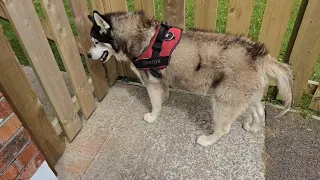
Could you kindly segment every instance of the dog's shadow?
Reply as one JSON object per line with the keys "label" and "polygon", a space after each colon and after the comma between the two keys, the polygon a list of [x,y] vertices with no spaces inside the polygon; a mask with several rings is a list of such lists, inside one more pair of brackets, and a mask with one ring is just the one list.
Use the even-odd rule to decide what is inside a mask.
{"label": "dog's shadow", "polygon": [[[210,97],[206,96],[196,95],[178,92],[170,91],[170,96],[168,100],[163,104],[163,108],[167,108],[171,109],[172,108],[181,110],[184,114],[185,112],[187,116],[185,119],[189,121],[195,125],[200,131],[205,132],[209,134],[213,132],[213,128],[212,107]],[[137,94],[137,101],[147,109],[151,112],[151,105],[149,97],[146,88],[142,87]],[[161,119],[161,114],[160,117]]]}

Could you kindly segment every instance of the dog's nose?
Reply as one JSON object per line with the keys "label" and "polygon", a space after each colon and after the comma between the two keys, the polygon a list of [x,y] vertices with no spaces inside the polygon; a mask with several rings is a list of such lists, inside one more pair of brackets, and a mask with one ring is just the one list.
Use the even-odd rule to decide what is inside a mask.
{"label": "dog's nose", "polygon": [[92,58],[91,54],[89,52],[87,55],[88,58]]}

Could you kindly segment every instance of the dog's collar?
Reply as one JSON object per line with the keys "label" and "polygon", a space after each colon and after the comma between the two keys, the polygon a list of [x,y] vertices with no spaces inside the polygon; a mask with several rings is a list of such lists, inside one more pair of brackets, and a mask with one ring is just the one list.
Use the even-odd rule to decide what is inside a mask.
{"label": "dog's collar", "polygon": [[158,24],[156,31],[149,44],[147,48],[143,51],[141,55],[132,62],[136,68],[148,71],[154,76],[160,78],[162,74],[158,71],[165,68],[169,65],[171,54],[180,41],[182,33],[182,29],[174,27],[167,25],[167,23],[163,21],[159,26]]}

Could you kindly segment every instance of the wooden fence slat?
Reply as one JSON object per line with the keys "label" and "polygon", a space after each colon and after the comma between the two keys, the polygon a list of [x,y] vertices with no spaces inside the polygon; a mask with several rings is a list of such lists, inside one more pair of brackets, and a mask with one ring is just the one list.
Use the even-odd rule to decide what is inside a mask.
{"label": "wooden fence slat", "polygon": [[269,51],[272,56],[277,57],[279,56],[279,54],[284,36],[287,28],[288,22],[289,22],[294,5],[294,0],[267,0],[267,1],[262,22],[261,28],[259,36],[259,41],[264,42]]}
{"label": "wooden fence slat", "polygon": [[[118,76],[124,76],[123,66],[121,62],[115,61],[117,60],[113,57],[105,63],[104,66],[106,68],[108,79],[109,84],[112,85],[116,80]],[[98,11],[101,13],[106,13],[105,7],[106,5],[104,4],[109,2],[102,0],[91,0],[92,4],[92,6],[93,10],[97,10]]]}
{"label": "wooden fence slat", "polygon": [[135,10],[144,10],[144,11],[149,18],[153,18],[155,14],[155,7],[154,0],[134,0],[134,6]]}
{"label": "wooden fence slat", "polygon": [[[45,34],[47,38],[48,39],[52,41],[54,41],[54,40],[49,27],[45,19],[44,19],[40,17],[40,20],[43,28],[45,32]],[[85,55],[86,53],[83,49],[80,42],[78,41],[81,41],[77,38],[76,37],[77,46],[79,50],[80,54],[81,54]],[[0,8],[0,18],[5,19],[3,20],[8,20],[8,18],[6,14],[5,13],[5,12],[1,6]]]}
{"label": "wooden fence slat", "polygon": [[300,103],[303,92],[307,89],[307,83],[312,73],[315,66],[320,53],[320,10],[319,12],[320,5],[320,1],[316,0],[310,0],[306,10],[294,45],[289,61],[292,65],[293,74],[294,80],[293,93],[295,106]]}
{"label": "wooden fence slat", "polygon": [[82,124],[76,111],[74,111],[73,104],[66,85],[54,57],[34,7],[32,1],[8,1],[0,0],[1,4],[5,9],[14,28],[27,57],[34,70],[50,101],[67,136],[70,141],[75,137],[82,127]]}
{"label": "wooden fence slat", "polygon": [[320,111],[320,87],[319,85],[315,93],[314,94],[314,95],[310,104],[309,107],[310,108],[317,111]]}
{"label": "wooden fence slat", "polygon": [[53,169],[56,162],[65,150],[65,146],[56,133],[49,120],[48,120],[44,111],[44,108],[30,84],[13,51],[9,43],[4,34],[1,25],[0,27],[0,52],[1,56],[0,61],[0,89],[14,110],[14,111],[21,121],[23,125],[30,133],[34,141],[39,149],[43,154],[50,167]]}
{"label": "wooden fence slat", "polygon": [[[288,23],[290,19],[294,4],[294,0],[267,0],[261,27],[259,35],[259,41],[263,42],[265,44],[269,51],[271,55],[277,58],[278,57],[286,30]],[[267,95],[268,87],[265,90],[264,96],[265,95]]]}
{"label": "wooden fence slat", "polygon": [[228,17],[227,19],[226,32],[230,33],[248,35],[249,32],[251,19],[254,6],[254,0],[229,0]]}
{"label": "wooden fence slat", "polygon": [[195,0],[194,11],[194,22],[195,28],[202,29],[211,30],[215,30],[216,25],[217,11],[218,4],[218,0]]}
{"label": "wooden fence slat", "polygon": [[94,93],[98,101],[101,101],[105,97],[108,92],[108,85],[106,80],[106,76],[105,69],[101,61],[94,61],[89,59],[86,54],[90,48],[92,43],[90,37],[90,32],[92,24],[88,18],[86,17],[89,13],[88,6],[87,8],[86,0],[69,0],[70,2],[70,6],[73,13],[76,27],[77,27],[78,35],[80,42],[83,47],[84,51],[86,52],[84,57],[85,57],[87,65],[90,75],[92,79],[92,83],[94,87]]}
{"label": "wooden fence slat", "polygon": [[96,107],[95,101],[87,79],[87,78],[75,40],[73,34],[66,12],[65,13],[63,2],[59,0],[42,0],[41,3],[44,11],[49,22],[49,27],[50,27],[56,43],[59,52],[69,76],[72,85],[79,104],[83,114],[86,119],[88,119]]}
{"label": "wooden fence slat", "polygon": [[172,26],[176,26],[180,28],[185,29],[185,0],[163,0],[164,14],[164,18],[168,23],[168,24]]}

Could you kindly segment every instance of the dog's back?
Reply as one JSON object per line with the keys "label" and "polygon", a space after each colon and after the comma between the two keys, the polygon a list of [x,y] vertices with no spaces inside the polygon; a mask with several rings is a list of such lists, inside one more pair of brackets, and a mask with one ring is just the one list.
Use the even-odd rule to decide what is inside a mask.
{"label": "dog's back", "polygon": [[164,76],[169,83],[175,87],[204,94],[209,93],[223,85],[228,87],[233,86],[237,87],[244,86],[253,90],[263,86],[261,79],[263,78],[262,74],[257,71],[258,67],[256,61],[261,61],[268,53],[268,52],[261,43],[250,41],[251,40],[239,36],[224,34],[218,34],[211,32],[193,31],[186,31],[179,45],[173,53],[170,65],[165,72]]}

